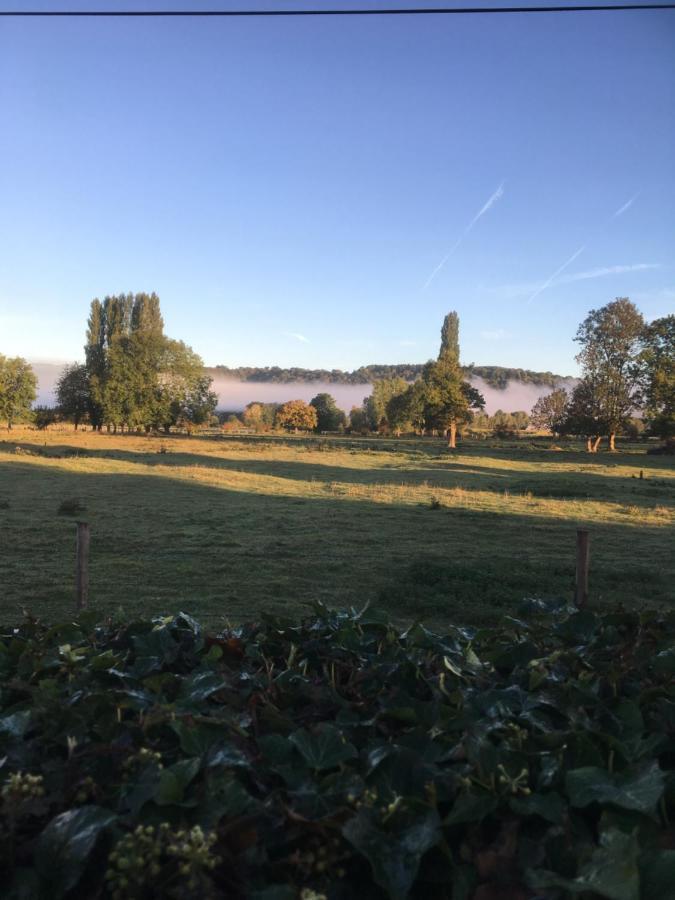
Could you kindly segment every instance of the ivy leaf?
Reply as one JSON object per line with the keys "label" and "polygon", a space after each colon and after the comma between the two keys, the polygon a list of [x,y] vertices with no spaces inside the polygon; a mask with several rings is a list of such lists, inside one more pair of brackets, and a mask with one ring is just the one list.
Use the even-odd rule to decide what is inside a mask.
{"label": "ivy leaf", "polygon": [[511,798],[510,807],[516,814],[524,816],[536,815],[554,824],[560,824],[563,818],[565,810],[565,803],[560,795],[554,791],[544,794],[534,793],[528,796]]}
{"label": "ivy leaf", "polygon": [[374,879],[385,891],[390,900],[405,900],[415,880],[422,856],[439,841],[441,832],[437,815],[432,812],[410,825],[400,834],[382,831],[373,821],[369,813],[362,812],[346,823],[342,831],[344,837],[370,863]]}
{"label": "ivy leaf", "polygon": [[617,777],[603,769],[596,767],[585,767],[569,771],[566,778],[566,790],[573,807],[583,808],[594,802],[614,805],[623,808],[649,814],[653,813],[664,789],[664,776],[656,760],[636,773],[627,772]]}
{"label": "ivy leaf", "polygon": [[200,768],[200,759],[188,759],[179,761],[168,768],[162,770],[154,797],[155,801],[158,805],[166,805],[179,804],[183,799],[185,789],[197,774]]}
{"label": "ivy leaf", "polygon": [[449,814],[444,821],[444,825],[455,825],[470,822],[479,822],[496,809],[498,802],[495,796],[486,792],[476,792],[468,791],[459,794]]}
{"label": "ivy leaf", "polygon": [[112,811],[97,806],[89,805],[66,811],[58,815],[47,825],[38,838],[35,854],[35,865],[42,878],[49,883],[50,898],[59,898],[76,886],[83,872],[89,857],[102,830],[114,822],[117,817]]}
{"label": "ivy leaf", "polygon": [[542,870],[528,872],[526,878],[527,884],[534,889],[549,888],[557,888],[572,894],[585,894],[591,892],[609,900],[640,900],[640,877],[637,862],[639,850],[636,831],[629,835],[617,829],[611,829],[602,833],[600,846],[595,849],[590,859],[583,867],[579,875],[573,879],[565,878],[554,872]]}
{"label": "ivy leaf", "polygon": [[339,730],[330,725],[322,725],[315,733],[311,733],[304,729],[294,732],[289,738],[290,742],[296,747],[310,767],[319,771],[332,768],[347,760],[355,758],[358,754],[354,746],[346,741]]}

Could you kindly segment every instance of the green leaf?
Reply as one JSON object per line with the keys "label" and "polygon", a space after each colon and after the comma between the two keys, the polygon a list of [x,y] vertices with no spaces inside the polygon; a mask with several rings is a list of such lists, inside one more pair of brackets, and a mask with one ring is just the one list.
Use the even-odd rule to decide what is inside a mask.
{"label": "green leaf", "polygon": [[384,832],[373,821],[370,814],[363,811],[347,822],[342,831],[344,837],[370,863],[374,879],[385,891],[390,900],[406,900],[416,877],[422,856],[441,839],[441,833],[437,815],[432,812],[410,825],[401,834]]}
{"label": "green leaf", "polygon": [[178,700],[180,705],[189,707],[202,701],[227,686],[221,675],[212,670],[197,672],[184,680],[180,692]]}
{"label": "green leaf", "polygon": [[569,771],[566,778],[566,790],[573,807],[583,808],[594,802],[612,804],[627,809],[649,814],[653,813],[664,789],[664,776],[656,760],[637,772],[628,772],[618,776],[614,776],[603,769],[596,767],[586,767]]}
{"label": "green leaf", "polygon": [[526,874],[526,883],[534,889],[555,888],[574,894],[591,892],[609,900],[640,900],[640,876],[637,863],[639,849],[636,832],[627,834],[615,828],[602,832],[600,846],[595,849],[590,859],[582,868],[578,876],[573,879],[565,878],[554,872],[542,870],[529,870]]}
{"label": "green leaf", "polygon": [[161,806],[166,805],[179,804],[183,799],[185,789],[200,770],[200,759],[188,759],[179,761],[166,769],[162,770],[154,797],[156,803]]}
{"label": "green leaf", "polygon": [[496,796],[485,791],[481,792],[468,791],[459,794],[449,814],[444,821],[444,825],[455,825],[470,822],[479,822],[496,809],[498,802]]}
{"label": "green leaf", "polygon": [[313,734],[304,729],[293,733],[289,738],[290,742],[297,748],[309,766],[314,769],[319,771],[335,767],[341,763],[354,758],[358,755],[356,749],[344,739],[339,730],[330,725],[322,725]]}
{"label": "green leaf", "polygon": [[23,737],[29,725],[31,716],[30,710],[23,710],[0,718],[0,735],[5,735],[9,737],[19,739]]}
{"label": "green leaf", "polygon": [[187,721],[179,720],[171,724],[172,730],[178,735],[182,752],[191,757],[205,755],[213,746],[229,736],[230,732],[226,724],[215,721],[211,724],[203,722],[197,724]]}
{"label": "green leaf", "polygon": [[565,811],[565,802],[556,791],[544,794],[533,793],[528,796],[511,798],[510,805],[511,810],[521,816],[529,816],[536,815],[554,824],[561,824]]}
{"label": "green leaf", "polygon": [[601,896],[613,900],[640,900],[640,881],[637,861],[639,850],[636,832],[628,835],[621,831],[614,829],[601,834],[601,846],[595,850],[590,860],[583,868],[576,881],[582,890],[594,891]]}
{"label": "green leaf", "polygon": [[114,822],[117,817],[112,811],[96,806],[83,806],[57,815],[44,829],[38,839],[34,858],[36,867],[41,877],[49,883],[50,897],[59,898],[76,886],[83,872],[89,857],[102,830]]}

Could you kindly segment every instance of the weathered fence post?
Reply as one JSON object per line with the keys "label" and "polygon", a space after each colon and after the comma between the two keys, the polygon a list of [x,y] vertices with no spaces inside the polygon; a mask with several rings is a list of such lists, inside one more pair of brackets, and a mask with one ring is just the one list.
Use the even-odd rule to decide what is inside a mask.
{"label": "weathered fence post", "polygon": [[76,606],[78,611],[88,608],[88,562],[90,538],[90,528],[88,523],[84,522],[77,522],[76,557]]}
{"label": "weathered fence post", "polygon": [[580,609],[586,605],[588,598],[589,553],[589,532],[584,529],[577,529],[576,552],[576,571],[575,594],[575,605]]}

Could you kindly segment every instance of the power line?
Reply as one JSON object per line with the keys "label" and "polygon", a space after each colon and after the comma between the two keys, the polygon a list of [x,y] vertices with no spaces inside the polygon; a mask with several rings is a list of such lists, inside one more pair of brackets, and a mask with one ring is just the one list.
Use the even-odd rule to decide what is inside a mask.
{"label": "power line", "polygon": [[256,18],[271,17],[288,17],[383,16],[504,14],[641,11],[654,10],[675,10],[675,3],[627,3],[629,4],[503,7],[436,7],[327,9],[294,9],[278,10],[272,9],[250,10],[239,9],[235,10],[46,10],[18,10],[0,11],[0,17],[37,17],[136,18],[167,17],[187,18],[192,17],[231,18],[248,17]]}

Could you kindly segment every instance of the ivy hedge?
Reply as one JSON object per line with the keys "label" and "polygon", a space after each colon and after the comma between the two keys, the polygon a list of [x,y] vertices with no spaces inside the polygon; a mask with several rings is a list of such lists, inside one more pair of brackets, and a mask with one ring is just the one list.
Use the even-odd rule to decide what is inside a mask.
{"label": "ivy hedge", "polygon": [[403,900],[407,897],[460,900],[512,900],[566,897],[661,900],[675,897],[675,616],[656,613],[569,611],[533,602],[492,630],[450,627],[443,635],[416,624],[402,632],[376,610],[332,611],[318,604],[303,622],[268,618],[212,636],[187,614],[150,621],[96,623],[88,616],[53,627],[28,617],[20,627],[4,629],[0,638],[0,896],[18,900],[73,898],[250,898],[254,900]]}

